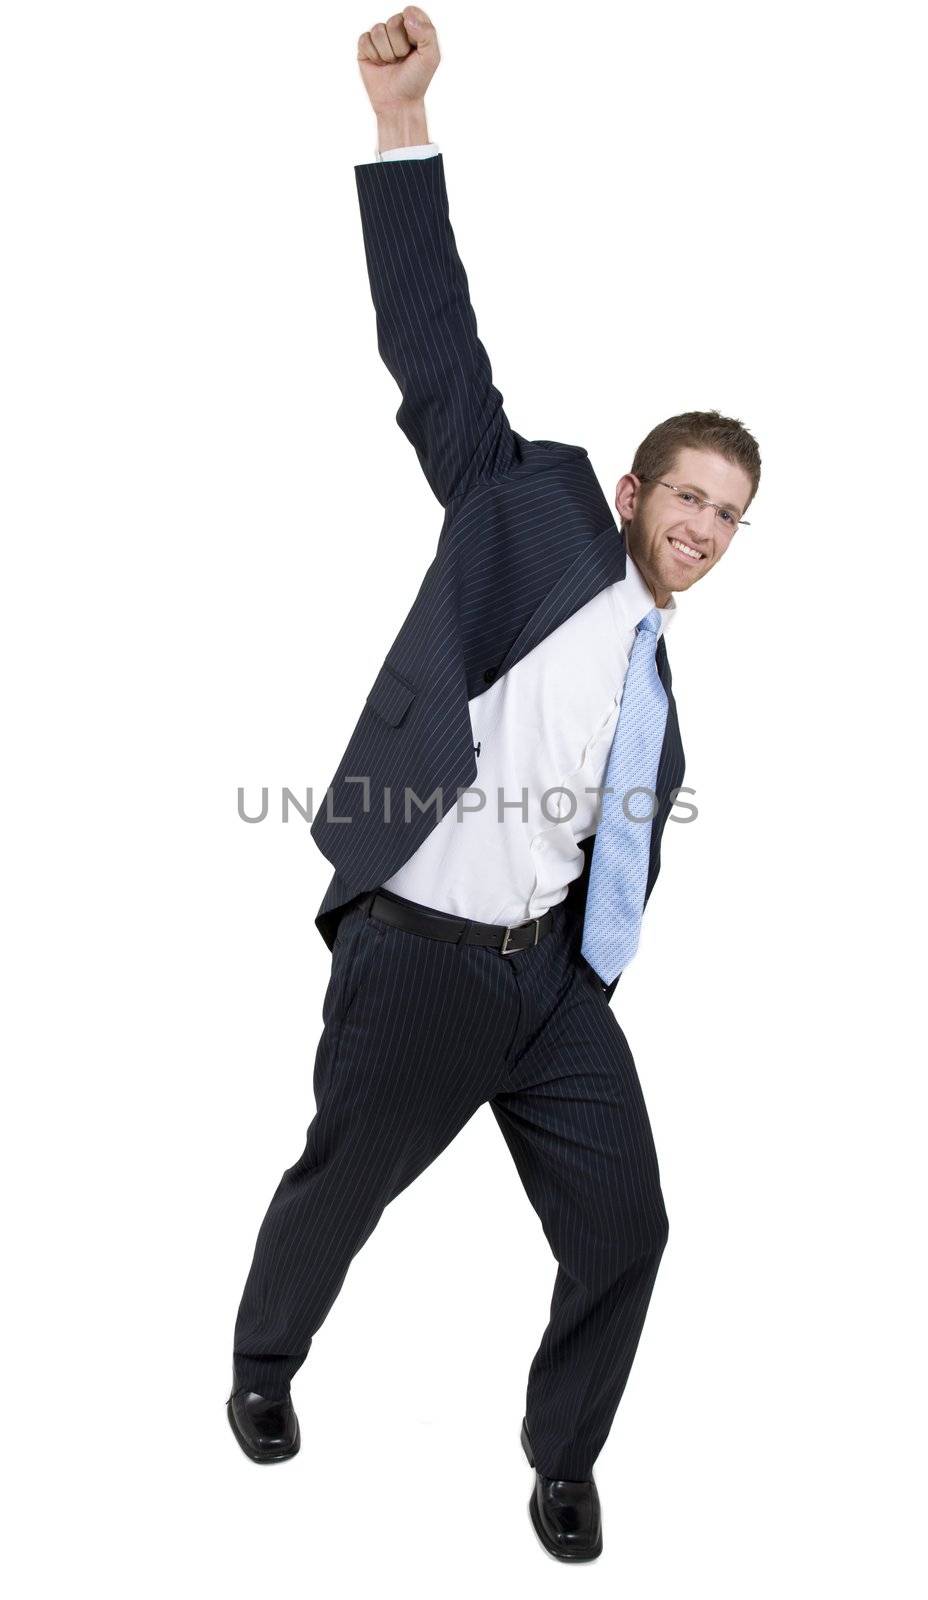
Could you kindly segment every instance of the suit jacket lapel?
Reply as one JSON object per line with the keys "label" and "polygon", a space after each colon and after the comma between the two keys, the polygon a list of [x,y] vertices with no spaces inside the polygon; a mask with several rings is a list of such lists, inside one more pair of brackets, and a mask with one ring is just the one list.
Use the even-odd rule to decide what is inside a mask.
{"label": "suit jacket lapel", "polygon": [[625,577],[626,565],[625,535],[614,524],[590,541],[570,565],[524,625],[497,671],[497,678],[510,669],[549,634],[602,589]]}

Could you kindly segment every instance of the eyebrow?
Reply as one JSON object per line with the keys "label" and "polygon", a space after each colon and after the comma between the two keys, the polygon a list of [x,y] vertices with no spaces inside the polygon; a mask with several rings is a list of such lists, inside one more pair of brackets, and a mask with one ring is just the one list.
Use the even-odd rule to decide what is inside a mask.
{"label": "eyebrow", "polygon": [[[706,500],[710,499],[705,490],[690,482],[680,485],[680,487],[686,488],[698,494],[702,499]],[[730,509],[734,515],[740,519],[742,514],[741,510],[731,502],[719,502],[723,509]]]}

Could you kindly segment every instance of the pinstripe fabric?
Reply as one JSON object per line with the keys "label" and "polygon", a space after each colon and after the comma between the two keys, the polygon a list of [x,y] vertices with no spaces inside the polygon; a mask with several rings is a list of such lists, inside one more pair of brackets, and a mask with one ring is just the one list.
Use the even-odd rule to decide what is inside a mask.
{"label": "pinstripe fabric", "polygon": [[366,897],[344,913],[337,933],[313,1078],[316,1108],[300,1158],[283,1173],[259,1233],[235,1328],[233,1385],[276,1396],[286,1394],[345,1278],[351,1261],[373,1230],[386,1205],[435,1159],[480,1107],[489,1102],[558,1264],[549,1321],[529,1370],[525,1409],[539,1470],[549,1477],[587,1479],[610,1427],[631,1367],[666,1237],[667,1221],[649,1122],[630,1049],[598,982],[579,956],[576,928],[564,903],[554,909],[555,928],[536,946],[506,957],[483,947],[443,943],[373,920]]}
{"label": "pinstripe fabric", "polygon": [[[329,804],[318,804],[311,835],[335,870],[316,915],[316,924],[330,949],[344,907],[397,872],[477,773],[468,703],[592,597],[625,574],[625,542],[583,447],[522,437],[510,426],[481,340],[449,217],[442,153],[428,159],[358,164],[355,173],[379,351],[402,394],[396,421],[413,446],[428,482],[445,512],[437,549],[408,615],[386,654],[329,788]],[[659,771],[647,894],[659,870],[661,833],[683,773],[683,754],[663,639],[656,660],[670,703]],[[439,800],[405,818],[404,795],[407,786],[424,802],[437,793]],[[384,820],[384,789],[394,802],[389,820]]]}

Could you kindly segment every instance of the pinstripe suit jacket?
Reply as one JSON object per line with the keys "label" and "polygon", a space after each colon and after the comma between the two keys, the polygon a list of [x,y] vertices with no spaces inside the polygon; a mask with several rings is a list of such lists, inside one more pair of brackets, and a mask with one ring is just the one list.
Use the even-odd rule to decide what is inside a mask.
{"label": "pinstripe suit jacket", "polygon": [[[310,832],[335,871],[314,921],[330,949],[341,913],[361,894],[380,885],[404,863],[477,774],[468,703],[592,597],[625,575],[625,543],[583,447],[521,436],[509,424],[480,339],[449,217],[442,153],[426,160],[359,164],[355,171],[379,350],[403,397],[395,419],[415,449],[424,474],[445,512],[436,551],[415,600],[378,673]],[[659,871],[661,835],[685,768],[664,637],[659,638],[657,667],[668,696],[669,711],[657,778],[646,901]],[[585,870],[570,886],[571,902],[582,919],[593,841],[584,840]],[[385,820],[384,790],[390,789],[392,812]],[[423,805],[411,801],[407,820],[407,788]]]}

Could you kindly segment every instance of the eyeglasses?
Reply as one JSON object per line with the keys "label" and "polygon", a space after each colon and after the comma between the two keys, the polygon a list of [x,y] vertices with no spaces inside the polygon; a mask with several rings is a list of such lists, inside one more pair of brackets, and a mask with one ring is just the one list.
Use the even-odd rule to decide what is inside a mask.
{"label": "eyeglasses", "polygon": [[729,507],[725,507],[701,497],[691,490],[659,480],[639,476],[639,481],[657,483],[671,490],[682,504],[690,508],[695,508],[700,512],[707,506],[711,506],[715,511],[717,520],[720,520],[725,528],[730,531],[740,526],[749,526],[750,522],[736,517]]}

